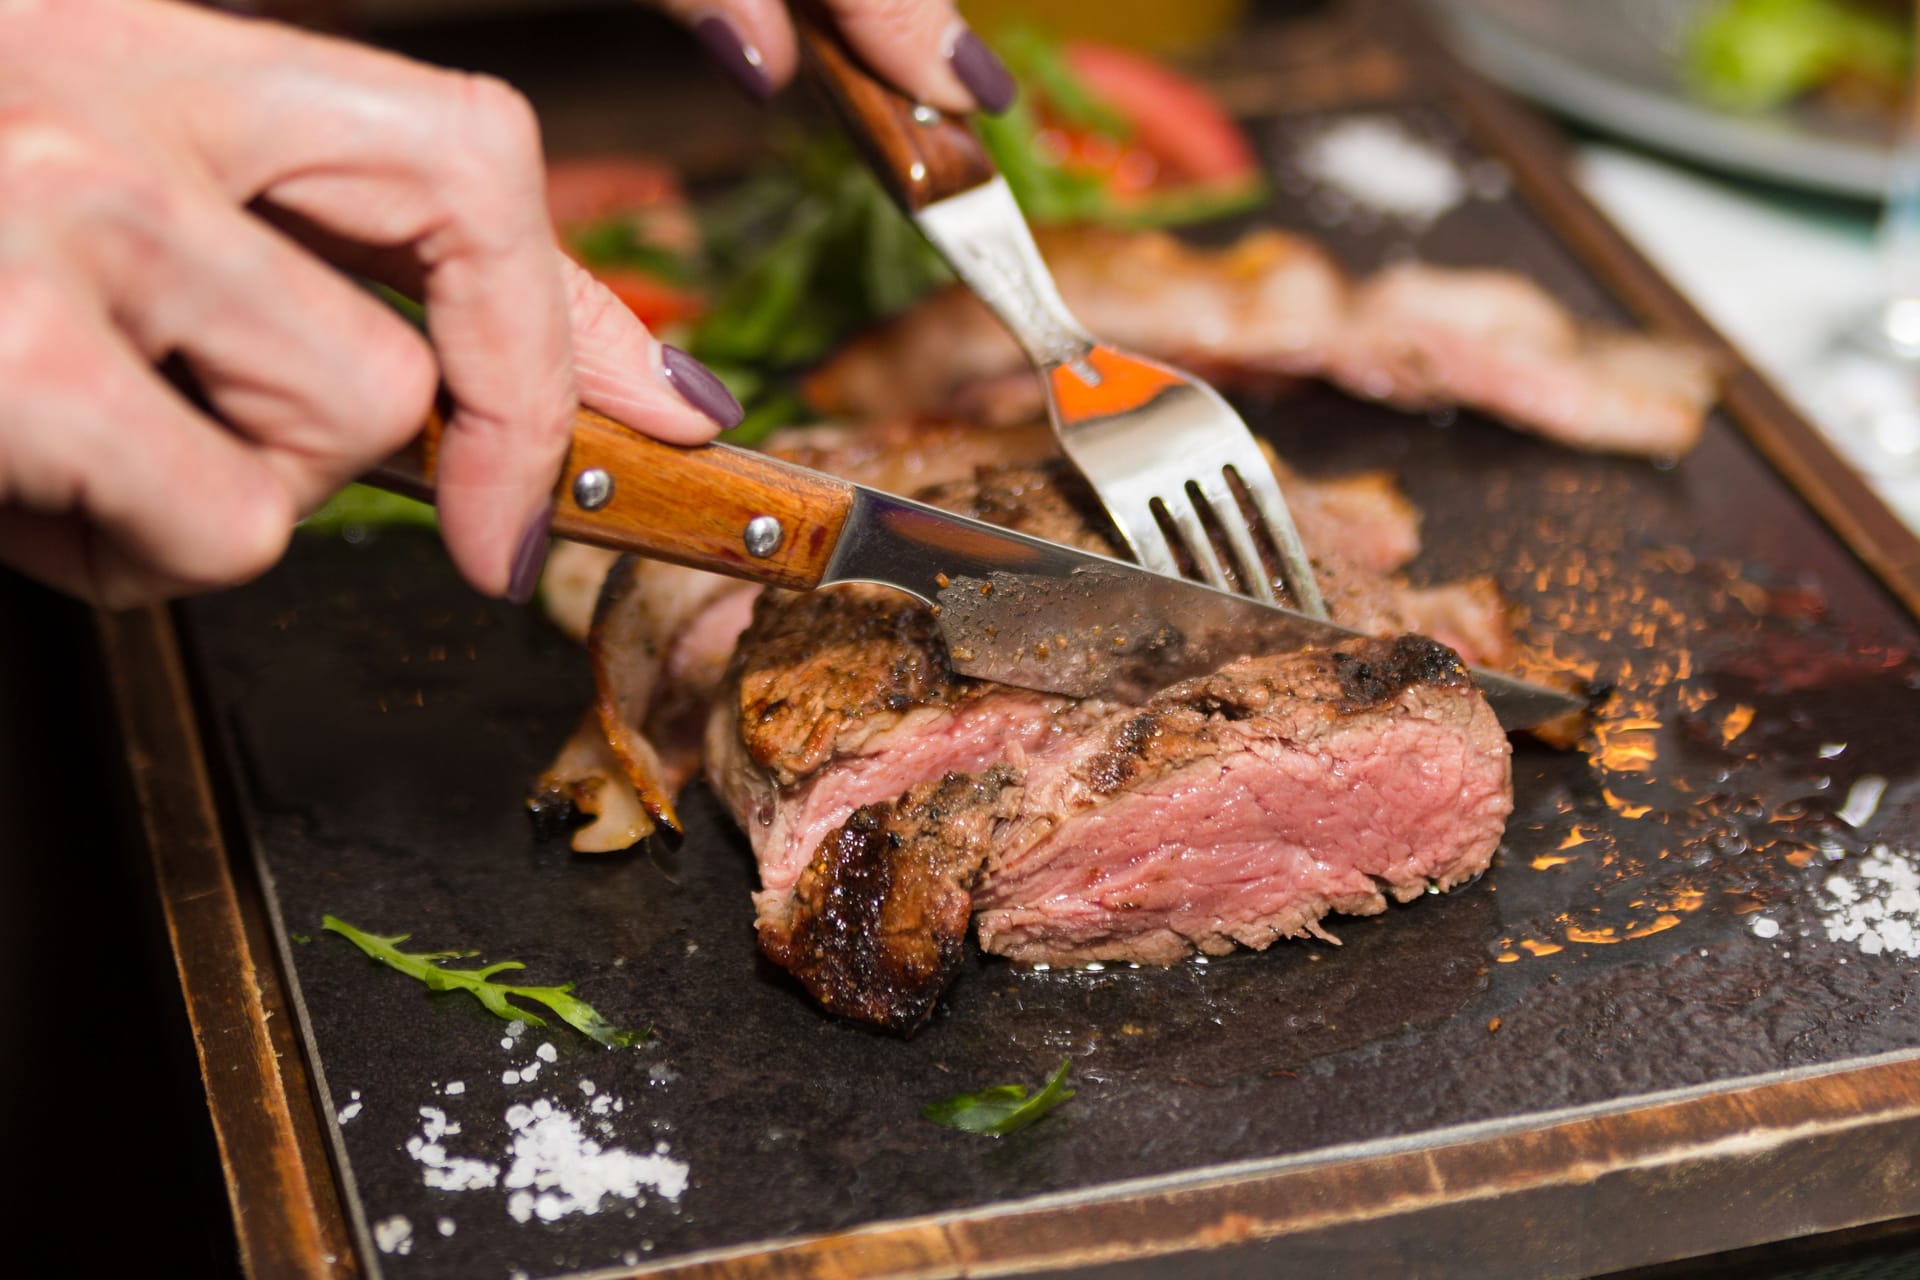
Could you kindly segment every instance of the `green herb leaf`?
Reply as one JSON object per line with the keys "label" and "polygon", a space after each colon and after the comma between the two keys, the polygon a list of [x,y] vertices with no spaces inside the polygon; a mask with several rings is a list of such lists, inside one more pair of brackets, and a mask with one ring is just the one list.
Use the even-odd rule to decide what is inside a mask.
{"label": "green herb leaf", "polygon": [[345,487],[299,524],[303,530],[337,533],[374,526],[393,525],[428,527],[437,527],[437,517],[433,506],[390,492],[358,484],[352,484]]}
{"label": "green herb leaf", "polygon": [[648,1034],[623,1031],[572,994],[572,983],[543,987],[506,985],[492,981],[493,974],[525,968],[517,961],[498,962],[476,969],[441,968],[442,961],[474,957],[476,952],[455,950],[408,953],[398,947],[411,935],[382,936],[368,933],[327,914],[322,927],[348,939],[369,957],[425,984],[431,991],[466,991],[497,1016],[508,1021],[518,1020],[537,1027],[547,1025],[541,1017],[508,1001],[509,996],[542,1004],[579,1032],[608,1047],[629,1047]]}
{"label": "green herb leaf", "polygon": [[1069,1058],[1062,1061],[1039,1092],[1031,1095],[1025,1085],[1002,1085],[928,1104],[922,1108],[923,1118],[940,1125],[964,1131],[998,1137],[1010,1134],[1028,1126],[1075,1094],[1075,1090],[1064,1087],[1070,1062]]}

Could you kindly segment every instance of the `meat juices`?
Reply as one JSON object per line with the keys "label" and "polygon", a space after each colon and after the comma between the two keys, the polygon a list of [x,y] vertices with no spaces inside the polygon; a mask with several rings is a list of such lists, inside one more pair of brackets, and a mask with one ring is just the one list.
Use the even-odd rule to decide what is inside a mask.
{"label": "meat juices", "polygon": [[[707,777],[751,840],[762,878],[755,900],[761,947],[834,1012],[906,1031],[924,1020],[960,963],[970,917],[984,949],[1037,965],[1105,960],[1156,963],[1315,933],[1330,910],[1359,914],[1476,876],[1490,861],[1511,806],[1508,742],[1454,652],[1416,635],[1243,660],[1133,706],[1035,693],[954,675],[929,609],[893,591],[851,586],[802,595],[762,593],[707,724]],[[923,493],[935,503],[1069,544],[1108,550],[1056,472],[1009,467]],[[1344,567],[1345,597],[1393,610],[1393,585],[1360,566]]]}

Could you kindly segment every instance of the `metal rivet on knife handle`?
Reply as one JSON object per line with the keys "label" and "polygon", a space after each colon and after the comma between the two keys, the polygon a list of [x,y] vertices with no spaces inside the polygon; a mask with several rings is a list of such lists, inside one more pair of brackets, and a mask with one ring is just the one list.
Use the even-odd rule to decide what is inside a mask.
{"label": "metal rivet on knife handle", "polygon": [[590,468],[580,472],[575,478],[571,489],[577,506],[585,510],[597,510],[602,507],[611,499],[614,489],[614,482],[609,472],[601,468]]}
{"label": "metal rivet on knife handle", "polygon": [[778,549],[784,539],[784,528],[778,519],[767,515],[759,515],[748,521],[744,531],[744,543],[749,554],[757,558],[765,558]]}
{"label": "metal rivet on knife handle", "polygon": [[930,127],[940,121],[941,117],[936,108],[923,104],[914,106],[911,114],[914,121],[923,127]]}

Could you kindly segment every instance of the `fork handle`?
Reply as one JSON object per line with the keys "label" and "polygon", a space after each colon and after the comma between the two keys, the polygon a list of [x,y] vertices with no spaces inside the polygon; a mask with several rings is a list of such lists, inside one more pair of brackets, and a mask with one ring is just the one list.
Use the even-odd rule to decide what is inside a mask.
{"label": "fork handle", "polygon": [[891,194],[909,213],[988,182],[997,172],[978,140],[963,123],[914,102],[870,73],[813,0],[793,5],[805,64],[814,82],[820,86]]}
{"label": "fork handle", "polygon": [[[847,482],[753,452],[719,444],[685,447],[659,442],[588,409],[579,409],[574,422],[570,451],[556,490],[552,534],[738,578],[804,591],[817,585],[825,573],[853,501],[854,489]],[[435,411],[412,443],[365,478],[373,484],[425,500],[432,500],[443,419]]]}

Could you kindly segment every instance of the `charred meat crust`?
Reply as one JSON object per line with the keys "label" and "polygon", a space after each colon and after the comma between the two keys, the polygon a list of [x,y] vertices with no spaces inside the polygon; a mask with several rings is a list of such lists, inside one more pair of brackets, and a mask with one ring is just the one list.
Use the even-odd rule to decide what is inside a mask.
{"label": "charred meat crust", "polygon": [[908,596],[878,587],[851,586],[802,594],[764,592],[736,652],[741,736],[751,759],[784,785],[821,767],[845,735],[870,735],[880,723],[919,706],[952,706],[970,693],[973,683],[953,675],[934,614]]}
{"label": "charred meat crust", "polygon": [[828,1011],[905,1032],[923,1022],[961,963],[972,908],[971,893],[990,854],[995,825],[1010,813],[1017,772],[1000,765],[977,777],[958,773],[913,788],[897,800],[864,806],[820,843],[782,916],[760,922],[761,951],[789,970]]}

